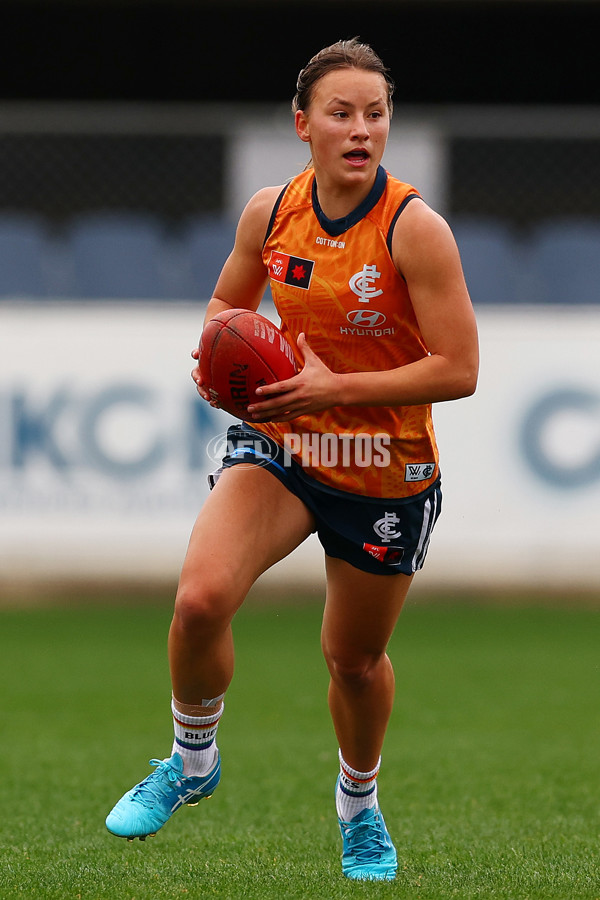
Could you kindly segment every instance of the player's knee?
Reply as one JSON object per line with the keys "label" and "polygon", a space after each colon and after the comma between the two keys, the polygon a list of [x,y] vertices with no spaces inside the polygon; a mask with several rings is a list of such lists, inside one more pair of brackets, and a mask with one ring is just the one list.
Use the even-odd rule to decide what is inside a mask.
{"label": "player's knee", "polygon": [[201,584],[185,583],[180,584],[175,600],[174,619],[176,624],[182,629],[188,632],[198,632],[207,633],[217,631],[227,626],[231,620],[232,614],[232,604],[227,585],[222,582],[212,583],[210,579],[203,579]]}
{"label": "player's knee", "polygon": [[350,656],[345,653],[338,653],[326,653],[326,660],[330,674],[334,682],[355,689],[367,688],[375,679],[378,665],[382,655],[364,654]]}

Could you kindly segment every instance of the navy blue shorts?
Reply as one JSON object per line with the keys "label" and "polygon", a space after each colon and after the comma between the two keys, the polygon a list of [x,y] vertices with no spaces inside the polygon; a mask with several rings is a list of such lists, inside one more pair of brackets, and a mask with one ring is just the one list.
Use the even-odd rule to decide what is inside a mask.
{"label": "navy blue shorts", "polygon": [[[269,437],[245,424],[232,425],[228,430],[226,450],[222,462],[223,469],[243,462],[263,466],[306,505],[315,518],[317,535],[327,555],[344,560],[362,571],[383,575],[404,574],[411,575],[422,568],[433,529],[441,510],[441,478],[424,491],[411,497],[394,499],[366,497],[326,486],[306,474],[300,465],[285,450]],[[212,488],[216,474],[209,479]]]}

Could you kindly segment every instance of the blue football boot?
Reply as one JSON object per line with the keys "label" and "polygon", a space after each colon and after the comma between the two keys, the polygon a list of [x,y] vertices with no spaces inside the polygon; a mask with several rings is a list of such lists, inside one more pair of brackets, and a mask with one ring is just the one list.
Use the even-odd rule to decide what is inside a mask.
{"label": "blue football boot", "polygon": [[183,805],[196,805],[200,799],[209,798],[219,784],[221,771],[220,755],[212,770],[206,776],[183,776],[183,760],[177,752],[172,757],[164,760],[152,759],[149,764],[156,766],[155,771],[121,798],[106,818],[106,827],[112,834],[132,840],[137,837],[141,840],[154,835],[167,821],[173,813]]}
{"label": "blue football boot", "polygon": [[343,841],[342,872],[348,878],[355,880],[364,880],[373,881],[378,880],[391,881],[396,877],[397,867],[397,855],[378,805],[374,808],[361,810],[350,822],[339,821],[340,829]]}

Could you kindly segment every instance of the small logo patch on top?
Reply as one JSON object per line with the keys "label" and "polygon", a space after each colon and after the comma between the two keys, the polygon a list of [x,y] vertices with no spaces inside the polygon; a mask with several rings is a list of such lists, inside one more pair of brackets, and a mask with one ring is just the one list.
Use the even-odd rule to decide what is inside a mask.
{"label": "small logo patch on top", "polygon": [[424,481],[430,479],[434,472],[435,468],[435,463],[431,462],[432,463],[410,464],[406,464],[405,469],[405,482],[415,482]]}
{"label": "small logo patch on top", "polygon": [[315,262],[276,251],[272,251],[268,263],[268,270],[271,278],[276,281],[305,289],[309,287]]}

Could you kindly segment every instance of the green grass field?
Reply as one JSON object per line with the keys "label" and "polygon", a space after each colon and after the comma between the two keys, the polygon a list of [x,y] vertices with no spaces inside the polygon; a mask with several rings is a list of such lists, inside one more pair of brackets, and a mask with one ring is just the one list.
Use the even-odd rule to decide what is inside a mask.
{"label": "green grass field", "polygon": [[600,614],[597,610],[414,601],[406,607],[390,649],[397,676],[397,699],[380,774],[380,802],[399,853],[399,876],[393,884],[351,883],[340,876],[340,843],[333,803],[338,754],[326,704],[326,672],[319,651],[320,608],[309,604],[279,608],[254,601],[236,620],[237,670],[218,737],[223,756],[223,782],[211,800],[180,811],[154,839],[129,844],[105,832],[104,816],[121,794],[149,771],[148,758],[170,754],[170,693],[165,647],[171,604],[16,610],[0,611],[0,681],[3,743],[0,897],[105,900],[204,898],[291,900],[363,898],[550,900],[600,899]]}

